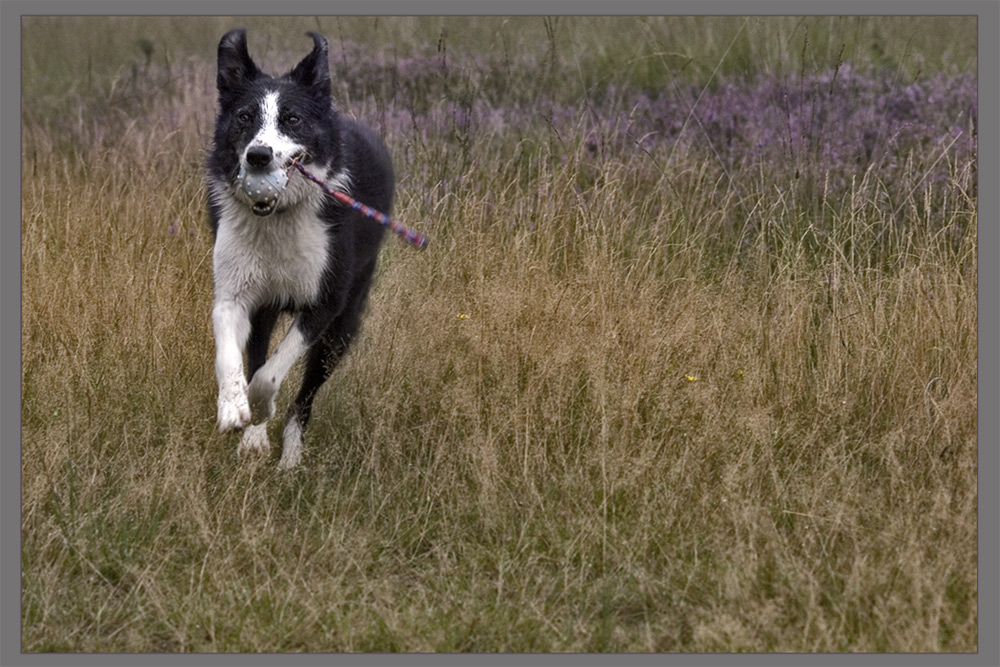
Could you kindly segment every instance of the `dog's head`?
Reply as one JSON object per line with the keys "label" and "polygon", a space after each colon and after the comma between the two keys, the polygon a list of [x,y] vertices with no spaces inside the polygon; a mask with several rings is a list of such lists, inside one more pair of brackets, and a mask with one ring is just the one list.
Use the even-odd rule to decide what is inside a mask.
{"label": "dog's head", "polygon": [[312,51],[287,74],[276,78],[263,73],[249,56],[245,29],[235,29],[223,36],[218,47],[218,67],[217,82],[219,105],[212,164],[217,176],[229,185],[231,194],[261,216],[269,215],[277,209],[292,206],[308,193],[297,178],[295,187],[287,187],[293,159],[313,162],[321,167],[331,167],[337,160],[337,119],[331,104],[331,80],[328,59],[328,42],[321,34],[309,33],[314,43]]}

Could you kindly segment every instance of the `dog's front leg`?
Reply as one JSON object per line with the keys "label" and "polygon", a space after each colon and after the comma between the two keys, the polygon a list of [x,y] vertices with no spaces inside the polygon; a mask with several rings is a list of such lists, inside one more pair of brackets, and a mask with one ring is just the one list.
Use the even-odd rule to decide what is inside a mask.
{"label": "dog's front leg", "polygon": [[254,375],[250,382],[248,389],[249,402],[254,423],[268,420],[275,414],[275,398],[282,382],[294,364],[308,348],[309,344],[301,330],[301,317],[297,317],[272,355],[267,361]]}
{"label": "dog's front leg", "polygon": [[249,320],[246,310],[233,301],[221,300],[216,302],[213,308],[213,323],[216,348],[216,358],[215,367],[219,390],[218,401],[218,427],[221,432],[243,428],[250,422],[251,414],[247,393],[247,383],[244,374],[242,359],[242,351],[249,334]]}

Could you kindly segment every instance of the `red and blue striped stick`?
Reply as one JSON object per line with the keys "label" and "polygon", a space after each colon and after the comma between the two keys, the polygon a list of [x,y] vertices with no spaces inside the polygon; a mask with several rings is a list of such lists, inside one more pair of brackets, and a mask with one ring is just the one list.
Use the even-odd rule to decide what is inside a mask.
{"label": "red and blue striped stick", "polygon": [[424,249],[429,241],[426,236],[390,218],[384,214],[358,201],[346,194],[329,188],[324,182],[309,171],[297,160],[293,158],[292,163],[304,176],[318,185],[328,194],[334,197],[342,203],[388,227],[418,249]]}

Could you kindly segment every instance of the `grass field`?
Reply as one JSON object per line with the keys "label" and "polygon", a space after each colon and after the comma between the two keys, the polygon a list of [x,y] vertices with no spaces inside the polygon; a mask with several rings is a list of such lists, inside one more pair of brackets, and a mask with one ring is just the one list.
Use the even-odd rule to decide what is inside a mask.
{"label": "grass field", "polygon": [[[968,652],[977,650],[976,24],[973,18],[395,18],[344,19],[33,18],[23,21],[23,184],[22,649],[26,652],[717,652]],[[301,469],[280,473],[272,461],[237,461],[235,436],[216,433],[211,310],[211,254],[202,166],[215,113],[214,56],[218,37],[234,25],[248,25],[251,52],[267,70],[290,66],[310,49],[304,31],[318,28],[330,38],[335,102],[385,135],[400,174],[396,218],[431,236],[425,252],[388,239],[360,341],[318,397]],[[281,395],[286,402],[298,379],[293,372]]]}

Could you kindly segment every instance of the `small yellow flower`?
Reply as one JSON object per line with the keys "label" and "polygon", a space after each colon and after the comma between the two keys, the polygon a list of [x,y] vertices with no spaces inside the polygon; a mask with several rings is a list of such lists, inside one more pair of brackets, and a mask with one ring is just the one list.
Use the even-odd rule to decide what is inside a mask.
{"label": "small yellow flower", "polygon": [[461,313],[457,315],[457,319],[464,320],[469,319],[469,315],[464,313]]}
{"label": "small yellow flower", "polygon": [[686,374],[685,377],[689,382],[694,382],[698,380],[698,377],[690,374]]}

